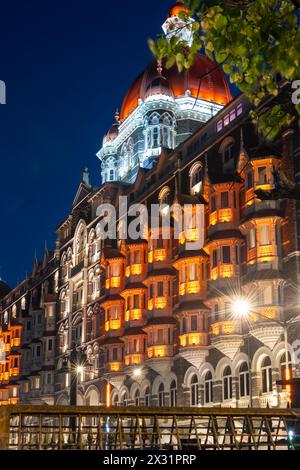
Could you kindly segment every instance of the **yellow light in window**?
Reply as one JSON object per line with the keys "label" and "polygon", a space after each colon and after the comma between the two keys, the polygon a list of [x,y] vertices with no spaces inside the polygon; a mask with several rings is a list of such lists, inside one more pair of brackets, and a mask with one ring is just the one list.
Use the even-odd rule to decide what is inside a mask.
{"label": "yellow light in window", "polygon": [[142,310],[140,309],[132,309],[130,316],[130,319],[133,320],[140,320],[142,317]]}
{"label": "yellow light in window", "polygon": [[181,296],[185,295],[186,291],[186,287],[185,283],[181,283],[179,287],[179,295]]}
{"label": "yellow light in window", "polygon": [[125,321],[128,322],[130,318],[130,310],[127,310],[125,313]]}
{"label": "yellow light in window", "polygon": [[153,310],[154,306],[154,299],[150,299],[148,302],[148,310]]}
{"label": "yellow light in window", "polygon": [[154,253],[154,260],[157,261],[164,261],[167,257],[166,249],[158,249],[160,250],[155,250]]}
{"label": "yellow light in window", "polygon": [[200,292],[200,281],[189,281],[187,285],[187,292],[190,294],[196,293]]}
{"label": "yellow light in window", "polygon": [[125,272],[126,277],[130,277],[131,269],[131,267],[129,266],[127,266]]}
{"label": "yellow light in window", "polygon": [[217,213],[216,211],[212,213],[211,213],[209,218],[210,222],[211,227],[212,226],[216,225],[217,221]]}
{"label": "yellow light in window", "polygon": [[218,217],[219,221],[223,223],[227,222],[231,222],[233,217],[233,214],[232,209],[220,209],[219,212]]}
{"label": "yellow light in window", "polygon": [[153,251],[150,251],[148,255],[148,259],[149,263],[153,263]]}
{"label": "yellow light in window", "polygon": [[111,286],[112,288],[116,288],[120,286],[121,282],[121,278],[119,276],[117,277],[112,277],[111,280]]}
{"label": "yellow light in window", "polygon": [[119,362],[114,362],[110,363],[110,370],[113,372],[119,372],[121,369],[121,363]]}
{"label": "yellow light in window", "polygon": [[131,266],[131,274],[134,275],[140,275],[142,272],[142,265],[140,264],[135,264]]}
{"label": "yellow light in window", "polygon": [[225,264],[227,265],[221,265],[220,268],[220,277],[225,278],[229,278],[233,276],[234,274],[234,272],[233,265]]}
{"label": "yellow light in window", "polygon": [[155,299],[155,308],[158,309],[162,309],[166,307],[167,305],[167,298],[165,297],[159,297]]}

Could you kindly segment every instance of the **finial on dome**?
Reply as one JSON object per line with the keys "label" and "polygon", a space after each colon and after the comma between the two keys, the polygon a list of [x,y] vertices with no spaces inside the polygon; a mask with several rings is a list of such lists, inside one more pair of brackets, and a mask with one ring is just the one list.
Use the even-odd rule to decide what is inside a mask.
{"label": "finial on dome", "polygon": [[116,123],[118,123],[119,125],[120,121],[120,114],[118,109],[117,107],[115,114],[115,119]]}
{"label": "finial on dome", "polygon": [[162,76],[163,68],[162,61],[163,60],[159,59],[157,61],[157,71],[160,77]]}

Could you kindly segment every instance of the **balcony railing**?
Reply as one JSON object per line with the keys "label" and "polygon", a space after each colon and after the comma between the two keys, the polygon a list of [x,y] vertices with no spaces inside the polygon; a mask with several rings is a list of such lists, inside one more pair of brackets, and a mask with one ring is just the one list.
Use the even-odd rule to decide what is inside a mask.
{"label": "balcony railing", "polygon": [[300,409],[252,409],[186,408],[130,408],[114,407],[108,408],[90,407],[72,407],[22,406],[17,405],[0,407],[0,450],[96,450],[128,450],[133,449],[186,450],[287,450],[290,446],[289,436],[292,429],[295,449],[299,449],[300,430]]}

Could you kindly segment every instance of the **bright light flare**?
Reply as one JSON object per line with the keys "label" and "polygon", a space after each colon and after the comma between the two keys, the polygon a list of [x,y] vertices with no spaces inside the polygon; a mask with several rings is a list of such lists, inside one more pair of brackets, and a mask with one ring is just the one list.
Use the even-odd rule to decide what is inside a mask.
{"label": "bright light flare", "polygon": [[236,298],[232,303],[232,311],[235,317],[240,318],[247,318],[249,315],[251,311],[251,307],[250,303],[247,299],[241,298]]}
{"label": "bright light flare", "polygon": [[142,373],[142,370],[139,368],[135,368],[133,371],[133,376],[134,378],[138,378],[141,377]]}

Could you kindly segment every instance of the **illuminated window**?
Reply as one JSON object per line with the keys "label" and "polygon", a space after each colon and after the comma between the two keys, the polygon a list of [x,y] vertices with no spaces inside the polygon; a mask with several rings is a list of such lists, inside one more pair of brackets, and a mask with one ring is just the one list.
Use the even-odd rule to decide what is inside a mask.
{"label": "illuminated window", "polygon": [[185,265],[182,265],[181,268],[181,282],[184,283],[186,279],[185,270]]}
{"label": "illuminated window", "polygon": [[249,249],[251,249],[255,247],[256,242],[255,237],[256,239],[255,234],[255,228],[252,228],[249,232],[248,242],[249,244]]}
{"label": "illuminated window", "polygon": [[263,304],[266,305],[272,305],[273,303],[273,286],[271,285],[269,285],[265,287],[263,291]]}
{"label": "illuminated window", "polygon": [[260,231],[260,245],[269,245],[270,243],[270,229],[268,224],[262,224],[259,229]]}
{"label": "illuminated window", "polygon": [[134,295],[133,298],[133,302],[134,300],[133,305],[134,303],[133,307],[134,309],[138,309],[139,307],[139,295]]}
{"label": "illuminated window", "polygon": [[[281,358],[280,360],[281,372],[281,378],[282,380],[287,379],[285,378],[292,379],[293,377],[292,371],[292,367],[291,356],[289,352],[288,354],[288,370],[287,372],[286,361],[286,354],[284,353]],[[286,389],[286,385],[281,388]],[[287,375],[288,373],[288,377]]]}
{"label": "illuminated window", "polygon": [[189,277],[190,281],[194,281],[197,280],[197,267],[195,263],[191,263],[193,264],[190,264],[190,270]]}
{"label": "illuminated window", "polygon": [[271,361],[269,357],[265,357],[265,358],[262,363],[261,369],[262,379],[262,392],[265,393],[271,392],[273,390],[272,377],[272,368]]}
{"label": "illuminated window", "polygon": [[119,307],[117,306],[113,306],[112,310],[111,319],[114,320],[118,320],[119,316]]}
{"label": "illuminated window", "polygon": [[217,132],[220,132],[223,128],[223,121],[221,120],[217,122]]}
{"label": "illuminated window", "polygon": [[204,387],[205,391],[204,395],[204,400],[206,404],[214,402],[213,401],[213,384],[212,375],[210,371],[208,371],[205,376],[204,383]]}
{"label": "illuminated window", "polygon": [[243,111],[243,105],[241,104],[239,104],[236,109],[237,109],[237,116],[241,115]]}

